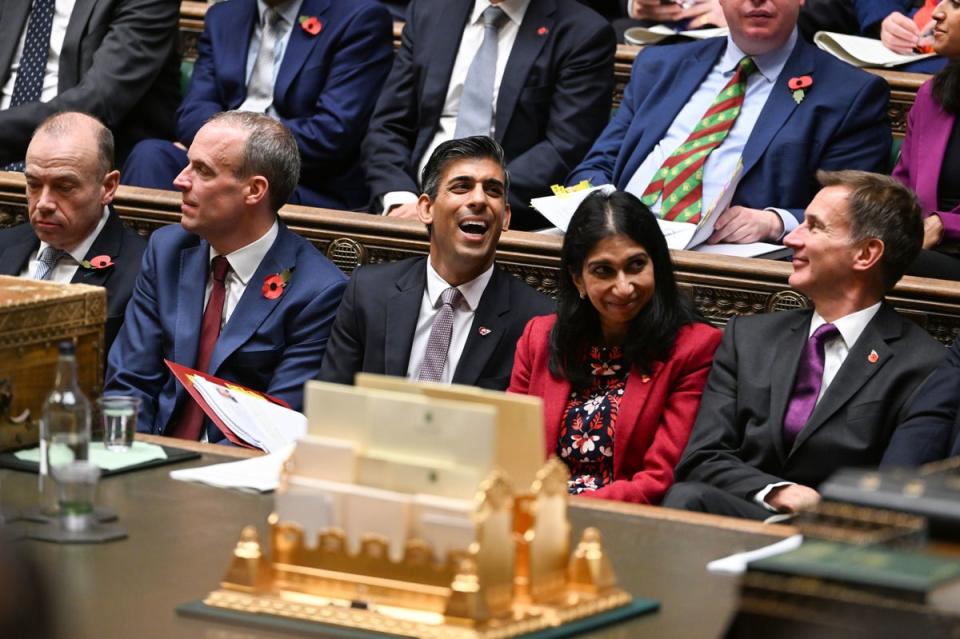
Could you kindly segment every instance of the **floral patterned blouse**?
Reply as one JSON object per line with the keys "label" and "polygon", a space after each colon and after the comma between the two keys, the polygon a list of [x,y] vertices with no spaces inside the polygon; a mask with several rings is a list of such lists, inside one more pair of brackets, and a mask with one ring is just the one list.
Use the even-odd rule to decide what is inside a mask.
{"label": "floral patterned blouse", "polygon": [[609,348],[596,346],[591,348],[584,365],[590,373],[593,381],[588,388],[572,389],[562,419],[557,446],[557,454],[567,465],[571,473],[568,488],[570,494],[596,490],[610,483],[613,477],[613,452],[615,425],[629,370],[619,346]]}

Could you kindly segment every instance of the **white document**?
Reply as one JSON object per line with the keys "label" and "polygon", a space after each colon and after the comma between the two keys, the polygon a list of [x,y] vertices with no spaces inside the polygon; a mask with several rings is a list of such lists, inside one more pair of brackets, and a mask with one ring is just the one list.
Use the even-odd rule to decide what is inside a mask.
{"label": "white document", "polygon": [[735,554],[709,562],[706,569],[712,573],[737,575],[745,572],[749,563],[797,549],[802,544],[803,536],[798,534],[784,539],[778,542],[755,550]]}
{"label": "white document", "polygon": [[276,489],[282,467],[292,451],[295,444],[291,444],[286,447],[266,455],[234,462],[230,462],[201,467],[175,470],[170,472],[170,477],[176,480],[198,482],[217,487],[242,489],[260,492],[268,492]]}
{"label": "white document", "polygon": [[677,35],[697,40],[715,37],[726,37],[730,31],[726,27],[680,31],[675,30],[665,25],[660,24],[649,27],[633,27],[624,31],[624,39],[627,44],[642,46],[655,44],[669,37]]}
{"label": "white document", "polygon": [[892,67],[931,57],[936,54],[898,54],[885,47],[880,40],[876,39],[823,31],[815,33],[814,42],[819,48],[852,65],[860,67]]}
{"label": "white document", "polygon": [[702,244],[693,249],[698,252],[712,254],[717,254],[741,257],[756,257],[783,250],[786,248],[782,245],[764,242],[752,242],[754,243],[736,244],[732,243]]}
{"label": "white document", "polygon": [[611,184],[606,184],[562,195],[545,196],[531,199],[531,206],[544,216],[547,220],[559,229],[565,232],[573,215],[578,207],[586,198],[591,193],[598,190],[605,192],[613,192],[617,188]]}
{"label": "white document", "polygon": [[192,383],[210,407],[235,434],[246,442],[268,452],[278,450],[304,436],[307,431],[307,420],[303,414],[284,407],[252,394],[222,386],[193,374],[191,378]]}

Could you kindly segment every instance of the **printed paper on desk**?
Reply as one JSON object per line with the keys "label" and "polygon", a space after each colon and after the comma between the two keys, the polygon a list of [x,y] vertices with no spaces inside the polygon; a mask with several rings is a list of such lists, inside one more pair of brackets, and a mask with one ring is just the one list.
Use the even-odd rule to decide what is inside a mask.
{"label": "printed paper on desk", "polygon": [[624,32],[624,39],[627,44],[642,46],[656,44],[668,38],[675,36],[699,40],[715,37],[726,37],[730,30],[725,27],[679,31],[662,24],[649,27],[631,27]]}
{"label": "printed paper on desk", "polygon": [[222,385],[196,375],[190,375],[193,387],[199,392],[208,405],[234,434],[249,444],[268,452],[273,452],[293,442],[306,434],[307,424],[305,416],[300,413],[273,403],[256,395],[228,385]]}
{"label": "printed paper on desk", "polygon": [[551,223],[559,229],[565,232],[575,211],[587,196],[594,191],[601,190],[608,193],[616,190],[615,185],[606,184],[561,195],[546,196],[532,199],[531,206],[540,213]]}
{"label": "printed paper on desk", "polygon": [[936,54],[898,54],[887,48],[880,40],[831,32],[821,31],[815,34],[814,43],[821,49],[852,65],[860,67],[894,67],[930,57]]}

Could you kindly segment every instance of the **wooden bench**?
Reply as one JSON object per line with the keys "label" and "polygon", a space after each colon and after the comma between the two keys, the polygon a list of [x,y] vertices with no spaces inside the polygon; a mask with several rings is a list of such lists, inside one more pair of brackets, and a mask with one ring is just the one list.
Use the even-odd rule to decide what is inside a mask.
{"label": "wooden bench", "polygon": [[[807,306],[807,299],[789,288],[787,281],[792,266],[782,262],[675,251],[673,256],[678,282],[689,293],[703,316],[718,326],[724,325],[731,316]],[[290,228],[312,242],[348,275],[360,264],[392,261],[427,253],[429,244],[425,228],[417,222],[349,212],[298,206],[285,206],[280,216]],[[960,332],[960,282],[906,277],[887,299],[946,345]],[[523,232],[504,233],[498,249],[499,264],[531,285],[550,295],[556,295],[561,237]],[[175,192],[120,186],[114,205],[123,219],[145,237],[164,224],[178,223],[180,218],[180,195]],[[23,174],[0,172],[0,229],[26,220],[26,202]]]}

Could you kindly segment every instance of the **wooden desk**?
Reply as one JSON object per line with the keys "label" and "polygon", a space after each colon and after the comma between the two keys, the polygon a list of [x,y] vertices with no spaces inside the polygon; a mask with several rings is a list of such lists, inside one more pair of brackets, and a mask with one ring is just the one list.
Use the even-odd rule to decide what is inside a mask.
{"label": "wooden desk", "polygon": [[[219,584],[242,526],[255,523],[264,536],[274,496],[249,494],[170,480],[170,469],[225,461],[223,446],[194,445],[205,452],[201,460],[103,479],[99,491],[100,503],[115,508],[130,537],[125,540],[103,545],[70,546],[24,541],[50,578],[63,636],[72,639],[153,638],[256,639],[288,635],[176,616],[175,605],[200,598]],[[789,528],[649,507],[599,503],[577,499],[571,513],[576,536],[585,525],[595,525],[602,531],[622,585],[636,595],[655,598],[661,602],[660,612],[590,635],[607,638],[660,637],[708,638],[721,636],[737,601],[737,579],[705,573],[705,564],[712,559],[765,545],[793,531]],[[24,508],[34,502],[36,476],[25,473],[4,470],[0,474],[0,496],[5,504]]]}

